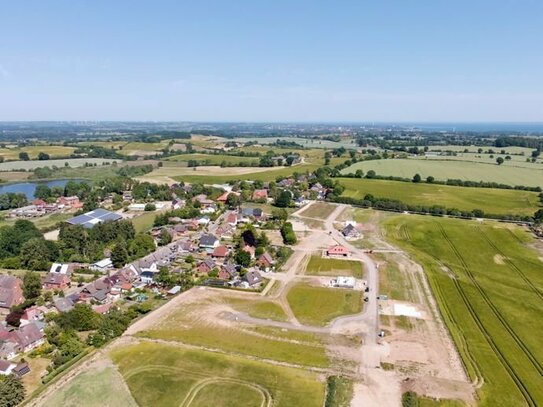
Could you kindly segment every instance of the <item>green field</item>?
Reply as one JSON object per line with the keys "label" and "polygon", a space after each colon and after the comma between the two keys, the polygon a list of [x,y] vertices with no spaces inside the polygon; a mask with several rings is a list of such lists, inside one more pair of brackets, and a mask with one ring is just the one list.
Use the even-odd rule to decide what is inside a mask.
{"label": "green field", "polygon": [[239,406],[293,406],[322,407],[324,398],[325,384],[317,374],[299,369],[273,365],[234,356],[153,343],[142,343],[112,350],[112,358],[117,365],[138,405],[143,407],[214,406],[232,407]]}
{"label": "green field", "polygon": [[137,233],[144,233],[152,229],[154,222],[157,213],[153,211],[154,212],[146,212],[131,219],[131,223],[132,222]]}
{"label": "green field", "polygon": [[313,218],[320,219],[324,220],[330,216],[337,206],[335,205],[322,202],[316,202],[307,207],[301,213],[300,211],[300,216]]}
{"label": "green field", "polygon": [[323,258],[317,255],[311,256],[306,268],[305,274],[311,275],[334,276],[352,276],[358,278],[363,278],[363,267],[361,262],[352,260],[333,259]]}
{"label": "green field", "polygon": [[60,406],[69,407],[102,407],[106,406],[113,407],[119,406],[134,407],[138,406],[124,384],[122,378],[116,370],[112,367],[107,367],[101,370],[95,369],[89,370],[79,375],[56,391],[47,400],[41,407],[56,407]]}
{"label": "green field", "polygon": [[270,301],[262,301],[256,300],[250,301],[233,298],[229,298],[225,301],[238,311],[246,313],[250,316],[255,318],[268,319],[278,321],[287,321],[287,316],[282,308],[278,303]]}
{"label": "green field", "polygon": [[485,213],[496,214],[509,214],[532,215],[539,209],[539,199],[537,193],[528,191],[482,188],[459,187],[422,183],[414,183],[394,181],[367,179],[341,178],[339,182],[347,188],[342,195],[359,199],[363,199],[366,194],[371,194],[377,197],[396,199],[408,204],[429,206],[437,205],[469,211],[475,209],[482,209]]}
{"label": "green field", "polygon": [[[210,184],[240,179],[245,180],[251,180],[274,181],[279,177],[286,177],[290,176],[295,172],[302,173],[315,171],[320,166],[317,164],[301,164],[290,167],[267,168],[259,172],[254,171],[252,172],[238,173],[229,168],[216,167],[213,173],[206,172],[205,174],[199,174],[199,169],[179,169],[185,171],[179,171],[180,175],[171,177],[177,181],[182,181],[192,183],[197,182]],[[147,176],[152,177],[155,171]],[[231,175],[222,175],[229,172]],[[249,167],[247,170],[251,170]]]}
{"label": "green field", "polygon": [[543,332],[543,320],[540,315],[543,304],[543,279],[541,255],[533,248],[534,238],[523,228],[506,224],[425,217],[414,215],[396,215],[387,218],[384,222],[387,239],[409,251],[424,268],[444,319],[456,344],[471,380],[483,385],[477,391],[481,406],[543,405],[543,349],[539,332]]}
{"label": "green field", "polygon": [[362,293],[359,291],[321,287],[316,287],[301,283],[292,286],[287,295],[287,299],[292,310],[297,319],[303,324],[320,326],[324,326],[330,322],[335,318],[343,315],[356,314],[362,310]]}
{"label": "green field", "polygon": [[223,162],[229,165],[237,165],[240,163],[259,163],[259,157],[245,157],[222,154],[202,154],[196,153],[194,154],[183,154],[169,157],[165,160],[169,161],[182,162],[187,162],[190,160],[195,160],[199,162],[205,162],[205,165],[221,165]]}
{"label": "green field", "polygon": [[361,161],[343,170],[342,174],[355,173],[359,168],[365,173],[372,169],[380,176],[395,176],[411,178],[418,173],[424,179],[429,176],[433,176],[436,180],[459,179],[473,181],[495,182],[510,185],[543,186],[543,167],[535,163],[532,168],[515,167],[513,163],[505,163],[500,166],[494,163],[484,164],[484,163],[447,160],[427,159],[386,159],[382,160]]}

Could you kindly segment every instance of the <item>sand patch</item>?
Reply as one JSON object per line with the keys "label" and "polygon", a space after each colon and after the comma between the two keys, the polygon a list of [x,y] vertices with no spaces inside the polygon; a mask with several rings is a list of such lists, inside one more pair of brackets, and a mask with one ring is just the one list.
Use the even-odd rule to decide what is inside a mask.
{"label": "sand patch", "polygon": [[495,264],[502,265],[506,264],[505,263],[505,257],[499,254],[495,254],[493,259],[494,259]]}

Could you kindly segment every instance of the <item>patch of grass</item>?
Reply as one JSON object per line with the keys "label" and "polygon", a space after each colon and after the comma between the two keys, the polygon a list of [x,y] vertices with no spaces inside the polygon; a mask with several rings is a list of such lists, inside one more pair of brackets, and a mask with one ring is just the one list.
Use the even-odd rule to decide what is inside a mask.
{"label": "patch of grass", "polygon": [[72,407],[90,407],[117,406],[138,407],[136,403],[124,385],[120,376],[113,367],[108,367],[101,370],[92,370],[84,372],[73,379],[52,394],[42,405],[44,407],[55,407],[59,406]]}
{"label": "patch of grass", "polygon": [[[437,205],[469,211],[475,209],[480,209],[487,213],[496,214],[509,214],[532,215],[540,207],[538,193],[526,191],[483,188],[460,187],[421,183],[415,183],[369,179],[350,179],[344,178],[339,181],[346,189],[342,195],[359,199],[363,199],[366,194],[371,194],[377,197],[387,198],[399,200],[407,204],[423,205],[428,206]],[[400,161],[398,160],[386,160],[390,161]]]}
{"label": "patch of grass", "polygon": [[287,294],[287,299],[292,310],[296,317],[301,323],[311,325],[324,326],[336,317],[360,312],[362,308],[362,293],[358,291],[342,289],[336,289],[321,287],[316,287],[300,283],[292,287]]}
{"label": "patch of grass", "polygon": [[158,213],[152,212],[146,212],[131,219],[131,223],[132,222],[137,233],[143,233],[149,231],[153,226],[155,218]]}
{"label": "patch of grass", "polygon": [[516,185],[543,186],[543,173],[540,166],[535,163],[532,168],[515,167],[513,163],[498,165],[494,162],[488,164],[477,162],[467,162],[447,160],[423,159],[386,159],[382,160],[361,161],[343,170],[342,174],[355,173],[359,168],[365,173],[373,169],[378,175],[411,178],[418,173],[424,179],[429,176],[433,176],[437,180],[458,179],[474,181],[496,182],[511,185]]}
{"label": "patch of grass", "polygon": [[312,255],[307,265],[305,274],[312,275],[335,276],[352,276],[356,278],[363,278],[363,264],[358,261],[351,260],[333,259],[323,258],[317,255]]}
{"label": "patch of grass", "polygon": [[324,220],[328,218],[336,208],[336,205],[331,204],[322,202],[316,202],[307,207],[300,214],[300,216],[320,219]]}
{"label": "patch of grass", "polygon": [[[260,406],[266,399],[259,388],[256,388],[249,385],[227,382],[220,383],[222,382],[212,382],[203,386],[195,395],[190,405],[192,407],[200,407],[219,406],[226,407],[249,406]],[[234,385],[236,389],[232,391]]]}
{"label": "patch of grass", "polygon": [[386,362],[381,362],[380,365],[383,370],[390,371],[394,370],[395,367],[394,364]]}
{"label": "patch of grass", "polygon": [[239,311],[247,313],[251,317],[274,320],[277,321],[285,321],[288,319],[280,304],[270,301],[262,301],[254,300],[250,301],[234,298],[226,298],[226,302],[234,308]]}
{"label": "patch of grass", "polygon": [[137,335],[144,337],[176,341],[199,346],[203,346],[241,354],[259,357],[263,357],[274,360],[302,365],[321,367],[327,367],[330,363],[323,347],[319,345],[310,346],[293,343],[280,336],[279,332],[274,335],[261,336],[238,328],[233,329],[203,325],[194,322],[190,322],[190,327],[179,326],[174,317],[165,322],[165,326],[142,332]]}
{"label": "patch of grass", "polygon": [[[543,321],[540,317],[542,300],[543,278],[538,253],[530,247],[533,240],[518,226],[488,222],[482,223],[471,221],[396,215],[387,219],[384,224],[388,238],[411,253],[424,269],[445,321],[455,342],[468,373],[473,380],[481,376],[485,383],[477,390],[481,406],[505,406],[533,404],[543,404],[543,389],[541,385],[541,366],[543,362],[543,349],[540,345],[540,336],[533,333],[543,331]],[[497,253],[505,260],[498,263],[494,260]]]}
{"label": "patch of grass", "polygon": [[407,276],[400,271],[396,263],[391,261],[388,261],[379,268],[379,294],[385,294],[391,299],[403,301],[413,301],[413,288],[411,282]]}
{"label": "patch of grass", "polygon": [[[111,357],[117,365],[138,404],[143,407],[166,406],[181,406],[184,399],[194,394],[196,404],[190,403],[186,405],[260,405],[262,398],[255,404],[256,393],[247,389],[260,389],[258,394],[263,394],[264,400],[271,398],[274,406],[298,406],[319,407],[323,404],[325,388],[323,382],[318,378],[317,374],[303,370],[268,364],[235,356],[154,343],[142,343],[112,350]],[[224,383],[231,384],[226,395]],[[229,404],[236,400],[240,401],[236,404]]]}
{"label": "patch of grass", "polygon": [[349,407],[353,396],[353,384],[351,379],[345,377],[339,376],[330,376],[327,380],[327,392],[324,407]]}

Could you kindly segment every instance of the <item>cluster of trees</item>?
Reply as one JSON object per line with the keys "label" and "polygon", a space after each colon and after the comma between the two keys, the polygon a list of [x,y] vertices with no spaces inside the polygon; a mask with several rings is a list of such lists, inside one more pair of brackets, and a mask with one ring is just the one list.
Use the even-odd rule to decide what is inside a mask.
{"label": "cluster of trees", "polygon": [[80,225],[75,225],[63,224],[60,229],[59,235],[58,246],[61,260],[67,261],[92,262],[104,258],[104,249],[111,248],[111,257],[112,261],[116,267],[121,267],[130,260],[142,257],[153,251],[155,248],[154,242],[151,236],[144,234],[136,234],[133,224],[128,220],[122,220],[114,222],[105,222],[96,224],[92,229],[86,229]]}
{"label": "cluster of trees", "polygon": [[21,380],[18,376],[12,374],[7,376],[0,376],[0,406],[5,407],[13,407],[19,405],[24,399],[26,394],[24,386]]}
{"label": "cluster of trees", "polygon": [[28,205],[28,201],[26,195],[22,193],[13,193],[10,192],[6,193],[0,194],[0,210],[3,210],[17,208]]}
{"label": "cluster of trees", "polygon": [[470,211],[464,211],[454,208],[448,208],[438,205],[425,206],[427,205],[417,205],[407,204],[398,200],[386,198],[377,198],[368,193],[363,199],[359,199],[348,197],[334,196],[332,200],[334,202],[343,203],[366,208],[372,208],[382,210],[397,212],[409,212],[427,214],[438,216],[442,216],[446,215],[450,216],[466,218],[489,218],[502,220],[525,221],[530,221],[533,219],[530,216],[520,215],[490,214],[480,209],[474,209]]}
{"label": "cluster of trees", "polygon": [[27,220],[18,219],[13,226],[4,226],[0,228],[0,259],[3,267],[12,269],[23,268],[31,270],[43,270],[47,268],[51,261],[54,261],[58,256],[58,249],[55,242],[45,240],[40,232],[33,223]]}
{"label": "cluster of trees", "polygon": [[55,199],[61,196],[77,196],[81,199],[85,199],[91,191],[91,186],[86,182],[77,182],[72,180],[68,181],[64,187],[58,186],[49,187],[48,185],[42,184],[37,185],[35,189],[34,196],[37,198],[45,200]]}
{"label": "cluster of trees", "polygon": [[154,222],[154,226],[157,227],[167,225],[170,223],[169,219],[177,217],[181,219],[190,219],[195,218],[201,215],[201,213],[199,209],[189,204],[183,208],[171,210],[158,214],[155,218]]}
{"label": "cluster of trees", "polygon": [[295,233],[293,229],[292,223],[288,222],[284,222],[280,230],[283,240],[284,244],[289,245],[293,245],[297,243],[297,238]]}

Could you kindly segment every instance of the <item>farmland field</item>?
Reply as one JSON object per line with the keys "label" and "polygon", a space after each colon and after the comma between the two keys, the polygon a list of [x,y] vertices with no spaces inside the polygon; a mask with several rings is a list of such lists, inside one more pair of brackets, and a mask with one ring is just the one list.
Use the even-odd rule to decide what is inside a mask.
{"label": "farmland field", "polygon": [[306,268],[305,274],[312,275],[335,276],[353,276],[357,278],[363,278],[363,267],[361,262],[352,260],[333,259],[323,258],[317,255],[311,256]]}
{"label": "farmland field", "polygon": [[259,159],[258,157],[246,157],[236,156],[224,154],[202,154],[197,153],[193,154],[183,154],[169,157],[165,160],[169,161],[182,162],[187,162],[190,160],[195,160],[201,162],[206,162],[206,165],[220,165],[224,162],[230,165],[235,165],[241,163],[258,163]]}
{"label": "farmland field", "polygon": [[190,168],[186,167],[166,167],[159,168],[139,178],[143,180],[153,180],[167,182],[169,178],[179,182],[182,181],[191,183],[198,182],[210,184],[225,182],[238,179],[251,180],[274,181],[277,177],[284,176],[289,176],[296,172],[302,173],[308,171],[312,171],[320,166],[316,164],[302,164],[289,167],[278,167],[274,168],[258,167],[242,167],[222,168],[218,166],[206,166]]}
{"label": "farmland field", "polygon": [[273,365],[229,355],[201,350],[187,349],[183,347],[151,343],[142,343],[117,349],[112,352],[112,358],[119,368],[138,405],[143,407],[166,406],[208,406],[219,405],[224,406],[257,405],[292,406],[299,405],[321,407],[324,397],[324,382],[314,373],[299,369]]}
{"label": "farmland field", "polygon": [[362,308],[362,293],[358,291],[343,289],[338,289],[322,287],[316,287],[301,283],[292,287],[287,294],[287,298],[290,306],[297,319],[304,324],[310,325],[323,326],[327,324],[337,317],[344,315],[354,314],[360,312]]}
{"label": "farmland field", "polygon": [[481,406],[543,405],[543,389],[541,385],[543,353],[538,332],[543,332],[543,320],[540,315],[543,304],[543,282],[542,263],[540,255],[533,247],[534,239],[524,228],[489,221],[484,223],[461,220],[423,217],[415,215],[396,215],[387,218],[384,222],[387,238],[409,251],[424,268],[444,319],[456,344],[470,378],[482,386],[477,391]]}
{"label": "farmland field", "polygon": [[363,199],[366,194],[371,194],[377,197],[396,199],[408,204],[424,205],[428,206],[437,205],[464,210],[482,209],[485,213],[500,214],[511,214],[532,215],[540,207],[538,194],[534,192],[515,190],[459,187],[422,183],[416,183],[369,179],[343,178],[339,182],[347,188],[342,195],[359,199]]}
{"label": "farmland field", "polygon": [[91,164],[102,165],[104,162],[111,163],[116,160],[97,158],[79,158],[77,159],[66,159],[35,161],[13,161],[0,163],[0,171],[9,171],[21,169],[30,170],[40,167],[44,167],[46,166],[51,167],[56,166],[60,168],[65,167],[65,163],[68,163],[70,167],[82,167],[87,163]]}
{"label": "farmland field", "polygon": [[543,167],[536,164],[531,168],[514,167],[511,163],[502,165],[460,161],[427,159],[387,159],[381,160],[362,161],[352,165],[342,171],[343,174],[354,173],[359,169],[366,173],[370,170],[374,170],[380,176],[395,176],[411,178],[417,173],[424,179],[429,176],[433,176],[437,180],[458,179],[474,181],[496,182],[511,185],[543,186]]}
{"label": "farmland field", "polygon": [[37,159],[39,153],[43,152],[47,154],[52,158],[59,157],[65,157],[69,156],[73,153],[75,149],[74,147],[60,146],[39,145],[37,146],[15,147],[13,148],[0,148],[0,156],[4,158],[4,160],[19,160],[19,153],[24,152],[28,153],[31,160]]}

